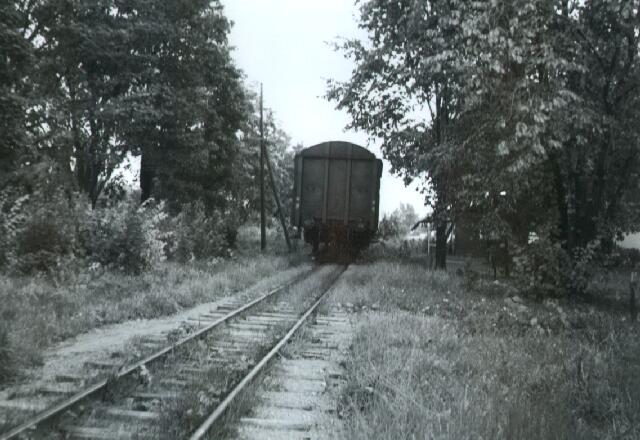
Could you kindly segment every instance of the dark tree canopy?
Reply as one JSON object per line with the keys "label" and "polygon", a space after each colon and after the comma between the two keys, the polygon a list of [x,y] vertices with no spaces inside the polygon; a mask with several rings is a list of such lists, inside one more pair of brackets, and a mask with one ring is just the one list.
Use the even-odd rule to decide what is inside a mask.
{"label": "dark tree canopy", "polygon": [[155,37],[146,40],[140,50],[151,55],[151,62],[142,81],[134,91],[134,96],[148,112],[139,123],[131,127],[138,132],[132,133],[143,150],[141,183],[143,198],[154,195],[174,201],[187,202],[195,197],[202,198],[208,207],[223,205],[230,190],[233,163],[239,144],[236,134],[247,115],[247,106],[239,70],[232,63],[227,37],[230,27],[219,2],[193,1],[178,3],[160,2],[148,18],[154,27]]}
{"label": "dark tree canopy", "polygon": [[0,52],[2,56],[0,60],[0,133],[0,185],[7,178],[7,174],[17,166],[16,162],[26,144],[26,136],[27,132],[25,110],[27,105],[28,87],[23,80],[31,66],[32,60],[32,52],[30,44],[24,34],[25,30],[25,17],[23,13],[14,3],[8,2],[0,5]]}
{"label": "dark tree canopy", "polygon": [[3,6],[1,10],[3,62],[0,72],[3,134],[0,149],[4,164],[15,169],[18,154],[28,164],[49,162],[67,182],[87,195],[94,206],[112,180],[115,169],[128,157],[142,155],[141,185],[144,200],[152,195],[167,200],[175,212],[184,203],[201,199],[209,209],[226,204],[232,180],[232,165],[239,146],[237,133],[249,113],[240,73],[231,59],[228,35],[231,26],[219,1],[191,0],[172,2],[149,0],[34,0]]}

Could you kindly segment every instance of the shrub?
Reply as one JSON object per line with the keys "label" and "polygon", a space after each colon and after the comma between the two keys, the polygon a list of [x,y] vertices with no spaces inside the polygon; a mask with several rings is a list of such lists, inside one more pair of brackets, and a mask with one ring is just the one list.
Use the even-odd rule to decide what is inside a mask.
{"label": "shrub", "polygon": [[167,247],[168,253],[171,257],[180,261],[188,261],[194,259],[202,259],[215,256],[226,256],[230,248],[234,246],[237,236],[237,226],[233,222],[234,216],[229,213],[224,215],[217,211],[207,213],[204,204],[200,201],[184,204],[181,211],[173,220],[171,226],[171,239]]}
{"label": "shrub", "polygon": [[6,192],[0,195],[0,244],[2,248],[0,262],[9,267],[12,271],[27,274],[39,271],[49,272],[58,266],[64,259],[73,258],[75,252],[78,248],[78,222],[77,207],[82,201],[74,194],[67,194],[61,189],[38,189],[31,194],[15,197]]}
{"label": "shrub", "polygon": [[559,243],[554,242],[545,237],[541,238],[523,247],[515,249],[513,260],[516,274],[515,279],[516,283],[523,293],[541,296],[558,296],[564,294],[569,283],[569,272],[571,267],[568,256]]}
{"label": "shrub", "polygon": [[513,260],[516,270],[516,284],[523,292],[541,296],[558,296],[566,294],[581,294],[585,292],[593,276],[593,268],[595,260],[601,253],[599,242],[595,240],[583,247],[576,248],[570,256],[560,243],[544,237],[529,244],[523,248],[516,249],[516,254]]}
{"label": "shrub", "polygon": [[95,263],[133,273],[139,273],[165,259],[164,246],[164,241],[166,234],[162,230],[161,226],[167,218],[163,203],[156,204],[152,199],[141,205],[132,195],[120,202],[97,208],[90,213],[90,218],[85,231],[86,237],[85,241],[89,258]]}
{"label": "shrub", "polygon": [[7,190],[0,192],[0,266],[7,266],[11,271],[26,274],[45,271],[55,275],[69,262],[79,257],[87,257],[91,263],[136,274],[154,265],[168,256],[183,261],[229,255],[229,249],[234,246],[237,238],[237,216],[228,211],[207,211],[201,201],[184,205],[181,213],[170,219],[163,203],[157,203],[151,199],[140,206],[136,193],[108,199],[91,211],[86,197],[56,188],[50,190],[46,188],[24,196]]}
{"label": "shrub", "polygon": [[26,221],[26,216],[22,206],[28,201],[29,196],[16,197],[6,190],[0,193],[0,266],[4,266],[8,263],[13,250],[16,237],[19,234],[20,226]]}

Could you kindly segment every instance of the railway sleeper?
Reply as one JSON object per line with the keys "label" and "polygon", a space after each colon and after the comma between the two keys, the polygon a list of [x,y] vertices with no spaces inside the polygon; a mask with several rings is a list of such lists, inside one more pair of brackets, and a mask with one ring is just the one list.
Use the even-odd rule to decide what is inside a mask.
{"label": "railway sleeper", "polygon": [[284,316],[280,317],[272,316],[253,316],[247,318],[244,322],[254,323],[275,324],[279,324],[286,321],[293,319],[293,317]]}
{"label": "railway sleeper", "polygon": [[[261,400],[268,405],[276,407],[285,408],[303,409],[308,412],[314,408],[318,408],[318,399],[313,395],[307,393],[280,391],[267,391],[261,396]],[[324,409],[332,409],[328,407]]]}
{"label": "railway sleeper", "polygon": [[63,395],[70,395],[76,393],[80,388],[77,384],[68,382],[62,382],[49,384],[37,389],[37,394],[46,395],[52,395],[56,396]]}
{"label": "railway sleeper", "polygon": [[91,370],[116,370],[122,367],[123,365],[120,361],[106,360],[95,360],[93,361],[88,361],[84,362],[84,367]]}
{"label": "railway sleeper", "polygon": [[217,320],[226,315],[222,313],[212,312],[214,313],[205,313],[199,316],[213,320]]}
{"label": "railway sleeper", "polygon": [[18,399],[0,400],[0,409],[9,410],[14,410],[28,412],[38,412],[42,411],[48,407],[50,404],[41,400],[36,401],[19,398]]}
{"label": "railway sleeper", "polygon": [[257,439],[264,440],[291,440],[312,439],[310,438],[319,439],[323,437],[311,436],[312,432],[306,432],[302,433],[301,431],[276,429],[260,428],[256,426],[251,427],[245,426],[240,429],[238,435],[237,440],[253,440]]}
{"label": "railway sleeper", "polygon": [[59,383],[73,383],[82,385],[88,380],[92,378],[92,376],[81,375],[75,374],[59,374],[55,376],[55,381]]}
{"label": "railway sleeper", "polygon": [[159,381],[160,385],[166,386],[168,389],[173,390],[181,390],[185,388],[185,387],[189,385],[189,382],[185,380],[181,379],[173,378],[165,378],[167,379],[162,379]]}
{"label": "railway sleeper", "polygon": [[[90,427],[70,426],[66,426],[62,429],[68,436],[68,438],[76,439],[107,440],[123,440],[144,439],[145,437],[142,433],[120,430],[115,431],[110,428]],[[145,438],[153,438],[148,436]]]}
{"label": "railway sleeper", "polygon": [[250,330],[242,329],[231,329],[233,331],[228,335],[234,338],[234,340],[256,343],[258,343],[266,340],[264,333],[259,332]]}
{"label": "railway sleeper", "polygon": [[141,421],[156,421],[160,419],[160,414],[156,412],[152,411],[134,410],[130,409],[116,408],[111,407],[105,409],[105,413],[110,416],[119,419],[133,419]]}
{"label": "railway sleeper", "polygon": [[180,395],[175,392],[164,390],[157,390],[159,391],[149,392],[144,391],[140,392],[136,392],[132,394],[134,401],[172,400],[178,399]]}
{"label": "railway sleeper", "polygon": [[307,419],[309,418],[308,412],[296,409],[270,408],[269,413],[262,413],[258,414],[254,417],[247,417],[241,418],[241,423],[250,427],[254,427],[272,430],[293,431],[310,431],[312,427],[311,421]]}
{"label": "railway sleeper", "polygon": [[263,330],[268,329],[273,326],[268,324],[255,323],[241,322],[229,324],[228,328],[233,329],[243,330],[258,331],[265,331]]}

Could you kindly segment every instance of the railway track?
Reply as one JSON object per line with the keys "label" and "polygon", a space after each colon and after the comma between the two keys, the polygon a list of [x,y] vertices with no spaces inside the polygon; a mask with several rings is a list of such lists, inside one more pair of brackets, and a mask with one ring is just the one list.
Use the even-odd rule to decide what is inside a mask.
{"label": "railway track", "polygon": [[[209,438],[227,438],[237,440],[296,440],[305,439],[328,440],[342,437],[342,426],[335,416],[340,410],[341,393],[345,383],[342,366],[351,341],[352,328],[348,314],[340,304],[326,304],[304,323],[304,328],[293,341],[289,341],[276,359],[271,360],[268,367],[243,395],[238,403],[217,429],[208,432]],[[195,440],[203,432],[202,428],[191,437]]]}
{"label": "railway track", "polygon": [[[110,376],[78,390],[69,387],[66,398],[57,400],[22,422],[0,434],[0,440],[50,438],[119,439],[172,438],[171,423],[162,422],[190,402],[184,396],[201,400],[198,414],[192,414],[193,420],[205,419],[206,414],[199,414],[211,408],[224,408],[227,394],[233,395],[238,382],[243,383],[242,376],[246,370],[266,365],[268,360],[256,360],[255,355],[267,352],[270,360],[279,348],[273,346],[273,338],[289,329],[289,337],[310,314],[309,303],[315,308],[324,294],[345,269],[325,267],[308,272],[246,304],[229,304],[201,316],[200,327],[189,335],[172,344],[160,348],[146,358],[113,372]],[[37,408],[38,402],[26,403],[24,407]],[[304,294],[304,288],[316,292],[312,295]],[[306,310],[301,319],[301,308]]]}

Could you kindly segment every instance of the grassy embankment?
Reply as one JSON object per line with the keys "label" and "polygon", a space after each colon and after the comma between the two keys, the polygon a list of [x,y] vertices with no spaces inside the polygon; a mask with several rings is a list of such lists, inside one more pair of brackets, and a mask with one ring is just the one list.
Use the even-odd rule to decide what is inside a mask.
{"label": "grassy embankment", "polygon": [[358,312],[360,317],[347,366],[348,381],[339,410],[347,424],[347,439],[412,439],[416,438],[477,439],[539,439],[640,438],[640,327],[619,312],[585,303],[572,305],[550,300],[538,302],[521,298],[505,284],[479,280],[472,285],[455,274],[429,271],[419,264],[377,260],[369,264],[352,266],[333,299]]}
{"label": "grassy embankment", "polygon": [[101,326],[141,318],[155,318],[168,315],[204,302],[213,301],[247,288],[264,278],[272,276],[301,260],[300,253],[286,256],[273,231],[270,238],[271,250],[260,256],[254,228],[243,228],[240,232],[237,254],[231,259],[196,262],[183,264],[166,262],[140,275],[128,275],[118,271],[108,270],[93,271],[76,269],[62,269],[55,276],[25,277],[0,275],[0,384],[15,379],[24,368],[36,365],[41,361],[43,351],[54,343]]}

